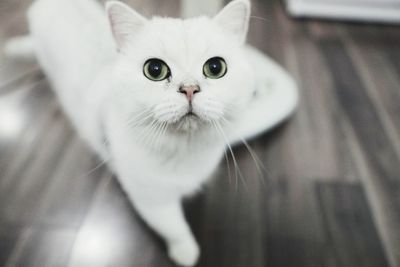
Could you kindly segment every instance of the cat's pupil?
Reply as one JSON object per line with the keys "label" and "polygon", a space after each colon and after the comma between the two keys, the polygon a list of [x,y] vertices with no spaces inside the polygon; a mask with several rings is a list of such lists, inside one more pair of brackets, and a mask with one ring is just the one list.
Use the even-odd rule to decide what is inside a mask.
{"label": "cat's pupil", "polygon": [[161,75],[162,71],[162,63],[157,61],[154,61],[150,62],[148,69],[149,74],[154,77],[159,77]]}
{"label": "cat's pupil", "polygon": [[221,72],[222,68],[222,64],[221,64],[220,60],[216,59],[209,61],[209,69],[212,74],[217,75]]}

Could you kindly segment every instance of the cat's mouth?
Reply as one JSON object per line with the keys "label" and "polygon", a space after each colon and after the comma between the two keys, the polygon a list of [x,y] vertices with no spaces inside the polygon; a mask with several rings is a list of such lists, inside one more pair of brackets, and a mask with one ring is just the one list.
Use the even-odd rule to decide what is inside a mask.
{"label": "cat's mouth", "polygon": [[192,111],[189,111],[183,115],[175,124],[176,125],[176,129],[182,131],[190,131],[199,129],[204,122],[201,119],[196,113]]}
{"label": "cat's mouth", "polygon": [[192,118],[197,119],[200,117],[192,111],[188,111],[182,118],[182,119],[185,118]]}
{"label": "cat's mouth", "polygon": [[208,120],[205,119],[195,111],[188,109],[185,113],[181,115],[179,119],[170,125],[170,129],[175,132],[187,133],[190,132],[197,132],[208,129],[210,124]]}
{"label": "cat's mouth", "polygon": [[178,123],[182,124],[190,123],[188,124],[200,122],[200,118],[197,114],[192,111],[189,111],[181,117]]}
{"label": "cat's mouth", "polygon": [[196,120],[200,118],[193,110],[193,107],[191,103],[190,103],[187,111],[186,114],[185,114],[181,117],[181,121],[190,120]]}

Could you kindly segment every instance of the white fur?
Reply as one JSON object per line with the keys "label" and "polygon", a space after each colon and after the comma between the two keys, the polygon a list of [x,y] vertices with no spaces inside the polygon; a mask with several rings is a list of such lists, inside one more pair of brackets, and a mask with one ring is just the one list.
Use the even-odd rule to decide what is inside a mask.
{"label": "white fur", "polygon": [[[237,0],[232,2],[214,18],[201,17],[186,20],[163,18],[146,19],[122,3],[112,2],[107,4],[108,21],[103,9],[92,0],[37,0],[28,12],[31,35],[38,60],[51,81],[63,107],[82,137],[110,164],[137,210],[148,224],[166,240],[170,257],[179,265],[192,266],[197,262],[200,250],[185,220],[181,206],[181,198],[194,193],[216,168],[228,143],[236,143],[242,138],[252,137],[276,125],[292,112],[297,102],[297,89],[291,78],[277,65],[255,49],[243,45],[249,24],[250,4],[248,0]],[[143,63],[150,58],[160,58],[168,64],[172,73],[170,81],[153,82],[143,75]],[[228,64],[228,72],[222,79],[206,79],[202,71],[203,65],[208,59],[216,56],[223,57]],[[182,117],[187,113],[189,105],[184,95],[178,92],[179,85],[200,85],[201,91],[193,98],[193,111],[198,117]]]}

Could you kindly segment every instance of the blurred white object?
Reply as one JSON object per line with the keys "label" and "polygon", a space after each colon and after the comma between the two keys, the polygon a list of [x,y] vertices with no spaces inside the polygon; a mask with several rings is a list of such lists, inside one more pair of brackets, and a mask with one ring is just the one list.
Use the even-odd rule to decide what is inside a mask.
{"label": "blurred white object", "polygon": [[287,7],[290,14],[296,17],[316,17],[336,19],[355,20],[374,22],[379,22],[400,23],[400,0],[287,0]]}
{"label": "blurred white object", "polygon": [[204,15],[213,15],[217,13],[223,6],[225,1],[221,0],[205,0],[201,1],[197,0],[183,0],[181,3],[181,13],[184,18],[197,17],[195,16]]}

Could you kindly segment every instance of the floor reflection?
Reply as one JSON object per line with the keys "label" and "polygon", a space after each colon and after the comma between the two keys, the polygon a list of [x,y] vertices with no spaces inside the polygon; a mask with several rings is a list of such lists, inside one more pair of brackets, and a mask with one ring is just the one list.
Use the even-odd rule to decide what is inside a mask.
{"label": "floor reflection", "polygon": [[15,99],[17,95],[13,95],[4,98],[0,100],[0,139],[12,139],[20,133],[22,129],[25,124],[26,116],[25,112],[15,103]]}
{"label": "floor reflection", "polygon": [[106,262],[110,262],[113,257],[114,252],[118,250],[121,243],[117,238],[121,235],[116,228],[110,227],[106,225],[98,224],[88,225],[79,235],[74,248],[75,256],[80,259],[80,263],[86,266],[100,266]]}

